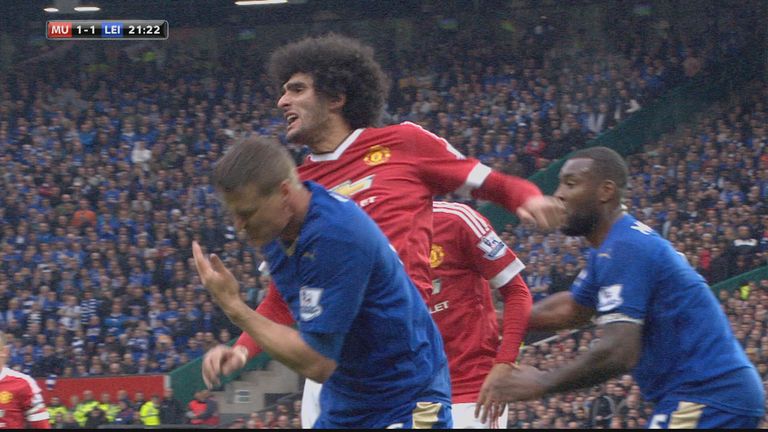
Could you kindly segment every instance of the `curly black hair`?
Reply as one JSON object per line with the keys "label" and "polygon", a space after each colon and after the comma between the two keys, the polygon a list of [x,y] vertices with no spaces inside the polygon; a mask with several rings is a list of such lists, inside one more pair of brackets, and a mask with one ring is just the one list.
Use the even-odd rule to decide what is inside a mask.
{"label": "curly black hair", "polygon": [[388,89],[388,80],[380,65],[374,58],[374,53],[372,48],[354,39],[333,33],[323,36],[306,38],[280,48],[270,55],[268,66],[270,76],[280,87],[296,73],[306,73],[313,77],[315,90],[321,95],[330,98],[346,95],[346,101],[342,111],[344,117],[353,129],[364,127],[374,126],[379,123]]}

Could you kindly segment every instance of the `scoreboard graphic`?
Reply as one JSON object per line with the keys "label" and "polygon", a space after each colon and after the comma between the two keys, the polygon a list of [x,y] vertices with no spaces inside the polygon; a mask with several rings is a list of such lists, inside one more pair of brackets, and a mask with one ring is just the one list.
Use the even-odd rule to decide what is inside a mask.
{"label": "scoreboard graphic", "polygon": [[47,21],[46,38],[50,40],[92,40],[96,39],[115,40],[168,40],[169,32],[168,20],[71,20],[67,21],[62,20],[60,21]]}

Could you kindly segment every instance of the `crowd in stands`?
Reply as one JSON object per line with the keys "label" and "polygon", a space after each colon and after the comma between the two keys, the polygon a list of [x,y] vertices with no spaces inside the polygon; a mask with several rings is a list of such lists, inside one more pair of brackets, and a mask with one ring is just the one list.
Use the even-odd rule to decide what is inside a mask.
{"label": "crowd in stands", "polygon": [[[130,57],[115,46],[99,46],[92,55],[105,66],[81,70],[64,62],[54,75],[49,64],[0,76],[0,274],[0,326],[11,339],[10,366],[34,376],[74,377],[168,372],[240,333],[212,303],[197,277],[190,257],[193,239],[219,255],[242,283],[244,299],[254,307],[264,297],[267,277],[259,274],[260,255],[223,221],[229,220],[213,193],[206,172],[231,142],[254,134],[281,137],[285,119],[275,107],[274,91],[262,73],[244,69],[217,76],[202,68],[197,58],[185,52],[166,52],[162,61],[175,66],[161,72],[156,57]],[[385,61],[394,83],[386,118],[387,122],[414,121],[448,139],[460,151],[504,172],[526,177],[619,123],[669,89],[706,71],[720,45],[692,40],[676,34],[650,42],[631,32],[618,42],[620,49],[566,42],[567,29],[545,30],[524,38],[523,57],[501,49],[491,41],[470,39],[460,32],[449,39],[424,39],[420,49],[390,55]],[[748,98],[712,111],[697,123],[678,129],[629,159],[631,179],[625,202],[629,210],[672,242],[711,284],[767,263],[768,251],[768,135],[766,113],[768,85],[757,84]],[[631,378],[623,377],[598,388],[515,405],[510,411],[510,427],[643,427],[649,411]],[[527,265],[525,277],[536,299],[567,289],[584,263],[585,242],[557,234],[545,236],[511,225],[501,235]],[[761,281],[745,297],[742,291],[721,298],[740,341],[767,380],[768,340],[764,324],[768,283]],[[522,361],[545,369],[566,361],[601,335],[586,329],[525,350]],[[71,400],[58,425],[141,420],[142,397],[97,410],[77,411],[85,402]],[[296,427],[296,405],[255,414],[232,427]],[[87,56],[75,46],[68,55]],[[298,160],[305,150],[291,147]],[[162,398],[156,400],[162,418]]]}

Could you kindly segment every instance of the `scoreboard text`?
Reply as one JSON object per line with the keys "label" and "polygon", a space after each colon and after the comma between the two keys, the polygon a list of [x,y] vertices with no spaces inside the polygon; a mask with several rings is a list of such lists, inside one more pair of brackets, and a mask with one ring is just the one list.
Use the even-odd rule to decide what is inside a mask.
{"label": "scoreboard text", "polygon": [[145,40],[168,39],[169,29],[167,20],[107,20],[103,21],[89,20],[73,20],[69,21],[47,21],[46,37],[50,40],[91,40],[96,39],[119,40]]}

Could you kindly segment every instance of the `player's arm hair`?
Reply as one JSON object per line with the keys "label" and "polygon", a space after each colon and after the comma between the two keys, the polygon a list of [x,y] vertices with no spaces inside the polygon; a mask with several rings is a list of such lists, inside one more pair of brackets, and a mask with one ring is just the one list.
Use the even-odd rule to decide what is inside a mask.
{"label": "player's arm hair", "polygon": [[518,274],[507,283],[499,288],[499,291],[502,295],[504,299],[504,306],[502,326],[502,340],[495,359],[496,363],[514,363],[517,358],[521,344],[524,338],[531,311],[532,303],[532,298],[530,291],[520,275]]}
{"label": "player's arm hair", "polygon": [[613,322],[602,326],[603,336],[585,353],[563,367],[553,370],[543,375],[541,379],[547,394],[578,389],[596,385],[616,376],[630,371],[637,363],[640,357],[642,346],[642,325],[634,322],[623,321]]}
{"label": "player's arm hair", "polygon": [[337,364],[334,360],[323,355],[311,348],[302,338],[297,330],[282,324],[277,323],[263,316],[243,303],[234,310],[227,313],[232,322],[249,334],[254,341],[259,345],[274,359],[284,364],[296,372],[308,378],[321,383],[327,380],[335,371]]}
{"label": "player's arm hair", "polygon": [[534,303],[529,321],[528,330],[556,331],[557,330],[579,328],[590,323],[591,319],[596,312],[592,309],[581,305],[574,300],[570,292],[565,291],[550,295],[542,300]]}
{"label": "player's arm hair", "polygon": [[[285,301],[280,295],[273,281],[271,281],[269,285],[267,293],[265,297],[256,309],[261,315],[277,323],[289,326],[293,326],[295,321]],[[247,359],[250,359],[262,352],[262,348],[258,345],[248,333],[243,331],[234,346],[241,346],[247,350]]]}
{"label": "player's arm hair", "polygon": [[519,177],[505,175],[495,171],[492,171],[483,182],[480,187],[472,191],[472,196],[477,199],[490,200],[502,206],[509,211],[514,212],[530,198],[543,195],[541,191],[534,183]]}

